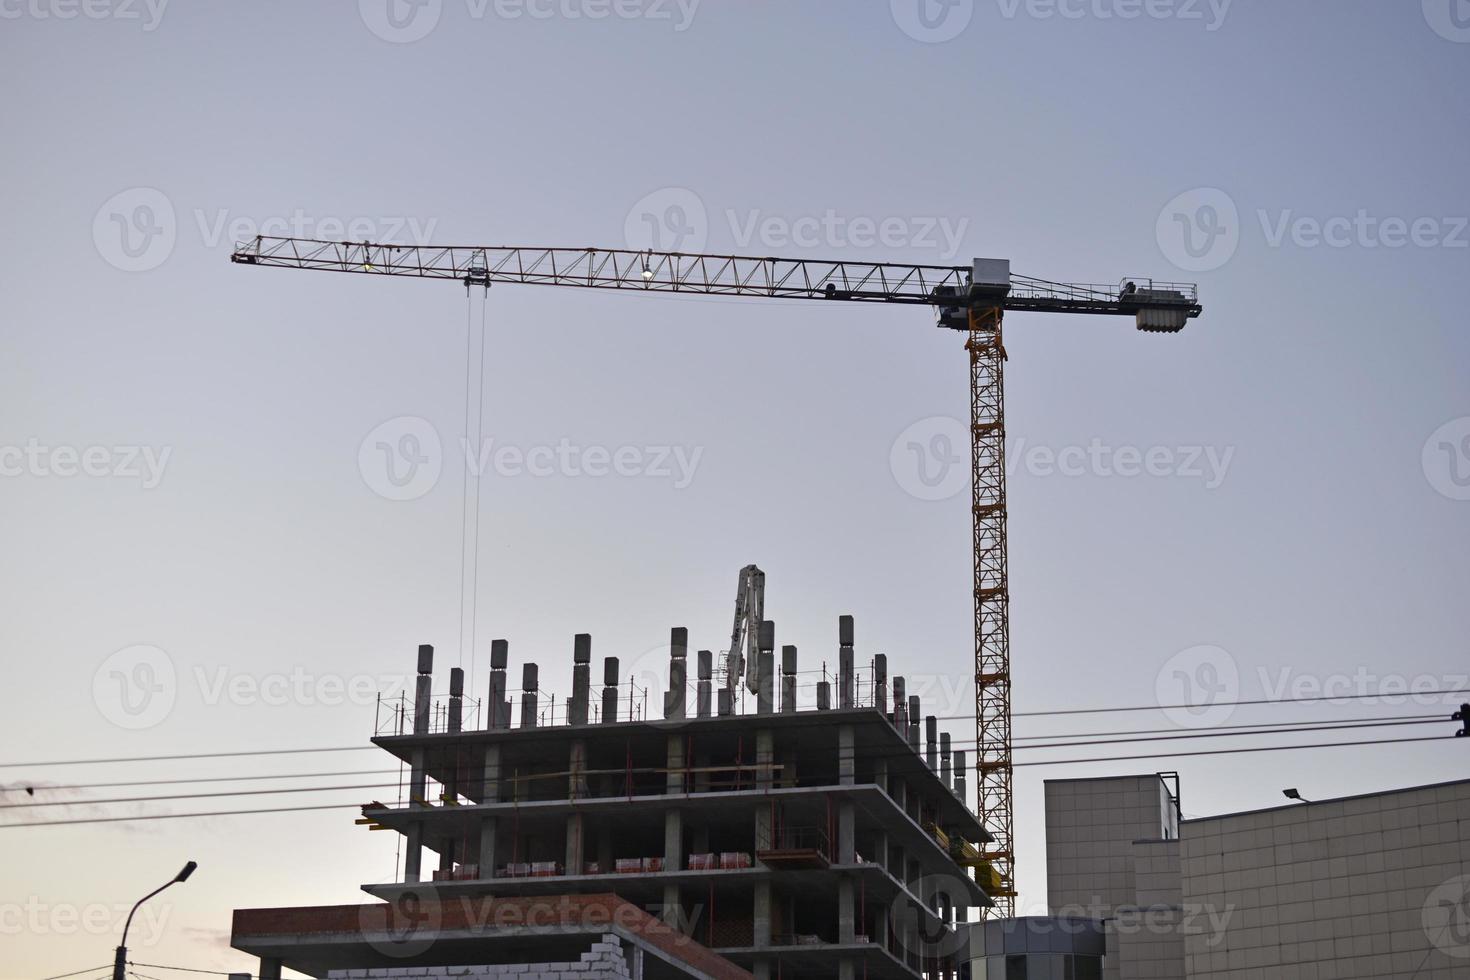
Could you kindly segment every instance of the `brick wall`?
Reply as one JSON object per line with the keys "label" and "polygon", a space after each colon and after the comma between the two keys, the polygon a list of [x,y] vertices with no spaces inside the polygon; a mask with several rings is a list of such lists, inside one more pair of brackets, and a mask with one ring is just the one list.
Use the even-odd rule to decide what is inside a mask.
{"label": "brick wall", "polygon": [[617,936],[606,934],[575,962],[550,962],[515,964],[420,967],[393,966],[385,968],[329,971],[329,980],[630,980],[630,967]]}

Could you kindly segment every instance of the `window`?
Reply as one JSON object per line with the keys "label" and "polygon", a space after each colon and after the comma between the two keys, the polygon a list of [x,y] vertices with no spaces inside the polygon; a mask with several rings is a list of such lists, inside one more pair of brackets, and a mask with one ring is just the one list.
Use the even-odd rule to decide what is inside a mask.
{"label": "window", "polygon": [[1023,955],[1006,956],[1006,963],[1005,980],[1027,980],[1027,957]]}

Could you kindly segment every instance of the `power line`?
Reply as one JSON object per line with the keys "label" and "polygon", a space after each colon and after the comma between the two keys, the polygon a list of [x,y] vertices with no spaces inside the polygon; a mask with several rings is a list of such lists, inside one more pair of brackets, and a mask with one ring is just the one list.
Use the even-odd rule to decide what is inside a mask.
{"label": "power line", "polygon": [[[1205,704],[1153,704],[1108,708],[1060,708],[1048,711],[1018,711],[1010,717],[1057,717],[1075,714],[1097,714],[1118,711],[1163,711],[1193,708],[1236,707],[1243,705],[1278,704],[1310,704],[1368,698],[1425,698],[1431,696],[1470,692],[1470,688],[1454,688],[1443,691],[1419,691],[1399,693],[1359,693],[1355,695],[1318,696],[1314,698],[1259,698],[1246,701],[1212,701]],[[135,755],[131,757],[38,761],[31,763],[0,763],[0,768],[43,767],[47,765],[85,765],[119,763],[166,763],[177,760],[193,760],[197,758],[233,758],[248,755],[289,755],[316,752],[358,752],[379,747],[374,745],[333,745],[320,748],[286,749],[249,749],[245,751],[209,752],[175,755]],[[935,718],[940,721],[955,721],[972,720],[974,714],[946,714]]]}
{"label": "power line", "polygon": [[33,762],[10,762],[0,763],[0,768],[37,767],[49,767],[71,765],[124,763],[162,761],[291,754],[306,754],[322,752],[358,751],[378,748],[372,744],[364,745],[311,748],[227,751],[202,753],[87,759],[56,760]]}
{"label": "power line", "polygon": [[338,786],[313,786],[178,794],[97,799],[53,800],[0,805],[0,809],[12,809],[72,805],[94,805],[224,797],[280,794],[306,792],[328,792],[344,790],[380,789],[394,788],[395,783],[381,784],[365,784]]}
{"label": "power line", "polygon": [[[1238,747],[1222,749],[1174,751],[1135,755],[1042,760],[1013,763],[1015,767],[1070,765],[1092,763],[1239,754],[1270,751],[1384,745],[1446,740],[1447,736],[1423,736],[1397,739],[1381,739],[1281,745]],[[149,814],[129,816],[33,821],[0,825],[0,829],[33,826],[51,826],[198,817],[235,816],[362,807],[358,804],[334,804],[292,807],[181,813]]]}
{"label": "power line", "polygon": [[26,788],[40,790],[75,790],[139,786],[251,781],[276,779],[315,778],[330,778],[362,776],[391,775],[397,773],[397,769],[302,773],[287,773],[263,775],[219,776],[116,781],[93,783],[35,785],[26,787],[19,784],[8,787],[0,787],[0,792],[13,791]]}
{"label": "power line", "polygon": [[[348,770],[316,772],[126,780],[89,783],[35,785],[29,788],[52,791],[163,785],[242,782],[282,779],[317,778],[335,778],[394,775],[400,773],[401,766],[396,769]],[[1296,729],[1290,726],[1311,726],[1299,730],[1326,729],[1327,724],[1319,720],[1300,719],[1291,721],[1211,726],[1211,732],[1239,731],[1243,734],[1261,734],[1288,733]],[[1108,738],[1127,735],[1178,734],[1182,729],[1173,727],[1162,729],[1142,729],[1096,732],[1070,732],[1044,735],[1014,736],[1016,742],[1071,738]],[[1358,722],[1439,721],[1439,716],[1399,715],[1395,716],[1377,716],[1352,720]],[[973,745],[974,739],[953,740],[952,745]],[[0,792],[15,791],[26,787],[16,785],[9,787],[0,787]]]}
{"label": "power line", "polygon": [[1212,731],[1133,738],[1114,738],[1013,746],[1014,749],[1040,749],[1178,740],[1220,737],[1246,737],[1254,735],[1284,734],[1362,728],[1390,727],[1408,725],[1443,724],[1443,718],[1376,722],[1331,724],[1319,726],[1251,731]]}
{"label": "power line", "polygon": [[[1013,741],[1034,741],[1039,739],[1108,737],[1126,735],[1171,734],[1179,733],[1182,729],[1176,726],[1169,728],[1098,732],[1062,733],[1051,735],[1013,736]],[[1311,726],[1332,724],[1321,719],[1303,719],[1298,721],[1266,722],[1231,725],[1210,725],[1210,731],[1242,730],[1242,734],[1255,734],[1244,729],[1263,729],[1262,733],[1293,730],[1290,726]],[[1417,720],[1429,720],[1429,716],[1417,715],[1400,715],[1396,716],[1377,716],[1350,720],[1354,722],[1391,722]],[[1441,716],[1433,716],[1436,721]]]}
{"label": "power line", "polygon": [[83,969],[46,978],[42,978],[42,980],[62,980],[85,973],[91,973],[100,970],[111,968],[105,964],[97,967]]}
{"label": "power line", "polygon": [[1256,752],[1360,746],[1370,746],[1432,741],[1446,741],[1446,736],[1422,736],[1405,738],[1267,746],[1173,752],[1137,755],[1054,760],[1013,763],[1013,767],[1078,764],[1096,762],[1105,762],[1251,753]]}
{"label": "power line", "polygon": [[[1100,736],[1138,734],[1152,737],[1091,739],[1089,732],[1036,737],[1050,739],[1067,738],[1088,739],[1084,741],[1051,742],[1029,745],[1016,745],[1016,749],[1042,749],[1142,742],[1185,740],[1204,738],[1301,733],[1348,729],[1443,723],[1439,716],[1404,716],[1329,724],[1294,723],[1297,727],[1230,726],[1231,729],[1249,728],[1253,730],[1216,730],[1193,732],[1170,730],[1161,735],[1145,730],[1136,733],[1120,732],[1095,733]],[[48,800],[0,805],[0,810],[50,806],[114,804],[308,792],[395,788],[395,782],[333,786],[282,787],[254,790],[224,790],[207,792],[76,800]],[[211,782],[231,779],[252,780],[275,778],[268,776],[245,776],[159,781],[166,784],[176,782]],[[319,776],[346,776],[362,774],[393,775],[398,770],[380,770],[361,773],[348,772],[315,774]],[[912,749],[900,752],[873,753],[873,757],[884,756],[898,758],[913,755]],[[965,746],[974,744],[974,739],[961,739],[950,744]],[[51,790],[64,787],[44,787]]]}
{"label": "power line", "polygon": [[292,812],[315,811],[349,808],[360,809],[360,804],[334,804],[243,810],[232,810],[200,812],[153,814],[24,822],[20,823],[0,824],[0,830],[37,826],[54,826],[136,821],[162,819],[179,819],[197,817],[221,817]]}
{"label": "power line", "polygon": [[[32,763],[0,763],[0,768],[45,767],[52,765],[84,765],[122,763],[165,763],[169,761],[248,757],[252,755],[291,755],[318,752],[358,752],[379,747],[374,745],[333,745],[316,748],[284,749],[247,749],[243,751],[203,752],[169,755],[134,755],[127,757],[39,761]],[[1054,711],[1023,711],[1013,717],[1047,717],[1102,713],[1109,711],[1156,711],[1183,708],[1210,708],[1231,705],[1282,704],[1307,704],[1344,698],[1372,698],[1403,695],[1342,695],[1341,698],[1270,698],[1247,701],[1218,701],[1208,704],[1136,705],[1132,707],[1106,708],[1070,708]],[[1470,687],[1445,690],[1415,692],[1414,696],[1445,695],[1470,691]],[[950,714],[936,717],[939,721],[971,720],[974,714]]]}
{"label": "power line", "polygon": [[[1201,703],[1163,704],[1123,707],[1103,707],[1023,712],[1014,712],[1012,717],[1030,717],[1158,710],[1168,710],[1210,708],[1221,706],[1242,706],[1299,703],[1314,703],[1383,698],[1429,697],[1470,692],[1470,688],[1449,689],[1426,691],[1408,691],[1397,693],[1371,693],[1321,696],[1297,698],[1276,698],[1237,700],[1224,700]],[[973,715],[946,716],[945,720],[971,719]]]}

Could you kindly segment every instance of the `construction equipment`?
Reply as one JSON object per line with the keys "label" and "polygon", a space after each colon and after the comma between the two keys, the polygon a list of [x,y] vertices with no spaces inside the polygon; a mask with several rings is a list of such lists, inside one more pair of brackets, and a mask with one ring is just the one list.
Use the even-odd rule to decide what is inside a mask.
{"label": "construction equipment", "polygon": [[[764,574],[756,565],[748,565],[741,570],[736,594],[734,624],[730,648],[727,654],[723,681],[732,698],[748,663],[754,663],[758,650],[760,624],[764,617]],[[757,693],[758,678],[752,671],[747,677],[747,685],[751,693]]]}
{"label": "construction equipment", "polygon": [[[1174,333],[1201,312],[1195,285],[1132,278],[1115,286],[1056,282],[1011,274],[1008,259],[976,259],[970,266],[936,266],[587,248],[405,246],[260,236],[236,247],[231,260],[239,264],[450,280],[472,287],[509,283],[723,296],[926,305],[937,309],[939,326],[963,333],[970,363],[976,715],[977,807],[995,843],[982,855],[998,883],[991,915],[1011,916],[1015,897],[1006,529],[1003,313],[1014,311],[1132,316],[1139,331]],[[760,612],[747,622],[745,645],[756,631]],[[740,643],[732,637],[731,662]]]}

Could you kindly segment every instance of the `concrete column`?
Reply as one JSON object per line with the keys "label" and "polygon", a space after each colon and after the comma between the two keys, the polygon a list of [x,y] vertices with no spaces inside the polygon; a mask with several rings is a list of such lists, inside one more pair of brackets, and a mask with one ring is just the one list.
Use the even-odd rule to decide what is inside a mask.
{"label": "concrete column", "polygon": [[798,654],[797,647],[793,645],[784,645],[782,649],[781,672],[781,690],[780,711],[785,714],[797,711],[797,664]]}
{"label": "concrete column", "polygon": [[874,658],[874,678],[873,705],[880,711],[886,712],[887,708],[888,687],[887,664],[886,655],[878,654]]}
{"label": "concrete column", "polygon": [[838,776],[840,785],[849,786],[855,784],[855,733],[852,725],[841,725],[838,730]]}
{"label": "concrete column", "polygon": [[850,876],[845,875],[838,883],[838,943],[849,944],[855,942],[856,926],[856,899],[854,883]]}
{"label": "concrete column", "polygon": [[676,627],[671,630],[670,651],[669,687],[665,695],[663,717],[669,720],[684,720],[686,716],[687,694],[687,665],[688,631],[683,627]]}
{"label": "concrete column", "polygon": [[839,641],[838,704],[840,708],[846,709],[854,707],[854,625],[853,616],[843,614],[839,619]]}
{"label": "concrete column", "polygon": [[774,669],[775,623],[767,620],[761,622],[759,629],[759,645],[757,657],[757,714],[771,714],[774,706]]}
{"label": "concrete column", "polygon": [[433,651],[432,645],[421,645],[418,650],[418,673],[416,684],[413,726],[414,734],[419,735],[428,733],[430,725],[431,694]]}
{"label": "concrete column", "polygon": [[700,747],[700,742],[695,742],[694,757],[693,790],[697,793],[709,792],[710,787],[710,761],[708,749]]}
{"label": "concrete column", "polygon": [[926,763],[932,772],[939,769],[937,716],[925,716],[925,741]]}
{"label": "concrete column", "polygon": [[921,705],[918,695],[911,695],[908,699],[908,710],[906,718],[908,726],[907,731],[907,738],[910,746],[916,753],[919,749],[920,735],[919,729]]}
{"label": "concrete column", "polygon": [[817,683],[817,708],[824,711],[831,709],[831,685],[829,681],[824,680]]}
{"label": "concrete column", "polygon": [[584,816],[578,812],[567,817],[564,870],[567,875],[579,875],[585,872],[585,833]]}
{"label": "concrete column", "polygon": [[539,702],[538,677],[538,666],[534,663],[526,663],[523,667],[521,714],[520,724],[522,728],[533,728],[537,726]]}
{"label": "concrete column", "polygon": [[[664,868],[670,871],[682,870],[684,866],[683,845],[683,812],[676,808],[670,808],[665,813]],[[680,901],[680,893],[677,884],[669,883],[663,888],[663,907],[661,917],[665,923],[674,928],[678,928],[684,923]]]}
{"label": "concrete column", "polygon": [[756,781],[757,789],[768,791],[773,787],[774,777],[773,765],[774,761],[773,734],[769,729],[761,729],[756,732]]}
{"label": "concrete column", "polygon": [[955,750],[954,755],[954,784],[953,789],[955,794],[962,803],[966,803],[966,753],[962,750]]}
{"label": "concrete column", "polygon": [[260,957],[259,976],[260,980],[281,980],[283,963],[280,957],[265,957]]}
{"label": "concrete column", "polygon": [[666,785],[665,792],[670,795],[681,795],[686,792],[685,769],[685,743],[682,734],[670,733],[666,740]]}
{"label": "concrete column", "polygon": [[460,667],[451,668],[450,677],[450,691],[447,726],[449,733],[460,733],[463,729],[463,698],[464,672]]}
{"label": "concrete column", "polygon": [[568,718],[569,725],[584,726],[589,722],[591,639],[590,634],[580,633],[574,636],[574,659],[572,679],[572,695]]}
{"label": "concrete column", "polygon": [[717,692],[717,704],[718,716],[723,717],[732,715],[734,712],[734,700],[732,690],[722,687]]}
{"label": "concrete column", "polygon": [[880,756],[874,760],[874,781],[882,790],[886,794],[890,792],[888,781],[888,766],[887,759]]}
{"label": "concrete column", "polygon": [[906,737],[907,727],[907,699],[905,691],[905,679],[899,676],[893,678],[892,683],[893,702],[892,717],[892,723],[900,735]]}
{"label": "concrete column", "polygon": [[708,650],[699,650],[697,654],[697,680],[696,713],[699,718],[710,718],[712,698],[712,652]]}
{"label": "concrete column", "polygon": [[[415,734],[426,734],[429,729],[433,652],[432,645],[420,645],[418,655],[413,726]],[[421,880],[424,836],[422,821],[416,820],[411,823],[405,836],[404,882],[416,882]],[[428,805],[425,800],[427,779],[423,749],[415,749],[412,755],[410,779],[410,809]]]}
{"label": "concrete column", "polygon": [[773,905],[770,879],[756,881],[754,886],[753,903],[753,944],[757,947],[767,947],[771,946]]}
{"label": "concrete column", "polygon": [[942,732],[939,737],[940,774],[942,782],[948,787],[952,787],[951,740],[949,732]]}
{"label": "concrete column", "polygon": [[489,879],[495,876],[497,858],[496,841],[498,826],[496,817],[485,817],[481,819],[477,860],[479,867],[479,877],[483,879]]}
{"label": "concrete column", "polygon": [[583,740],[579,739],[571,742],[569,756],[568,798],[574,800],[586,798],[589,794],[588,780],[586,775],[587,743]]}
{"label": "concrete column", "polygon": [[500,745],[488,745],[485,750],[481,795],[481,803],[494,803],[500,801],[501,788],[500,775]]}
{"label": "concrete column", "polygon": [[[769,878],[755,882],[753,893],[753,944],[758,947],[770,946],[772,926],[772,896]],[[758,803],[753,807],[754,851],[774,846],[774,830],[770,804]],[[771,743],[769,731],[757,732],[757,764],[763,757],[769,759]],[[765,961],[757,959],[756,964],[758,977],[761,964]],[[762,772],[757,771],[758,783]],[[769,786],[768,778],[764,785]]]}
{"label": "concrete column", "polygon": [[604,661],[604,684],[601,699],[601,722],[605,724],[617,722],[618,687],[619,675],[619,661],[617,657],[606,657]]}
{"label": "concrete column", "polygon": [[503,730],[510,728],[509,708],[507,697],[506,669],[508,660],[508,642],[503,639],[492,640],[491,649],[491,668],[486,713],[486,729]]}

